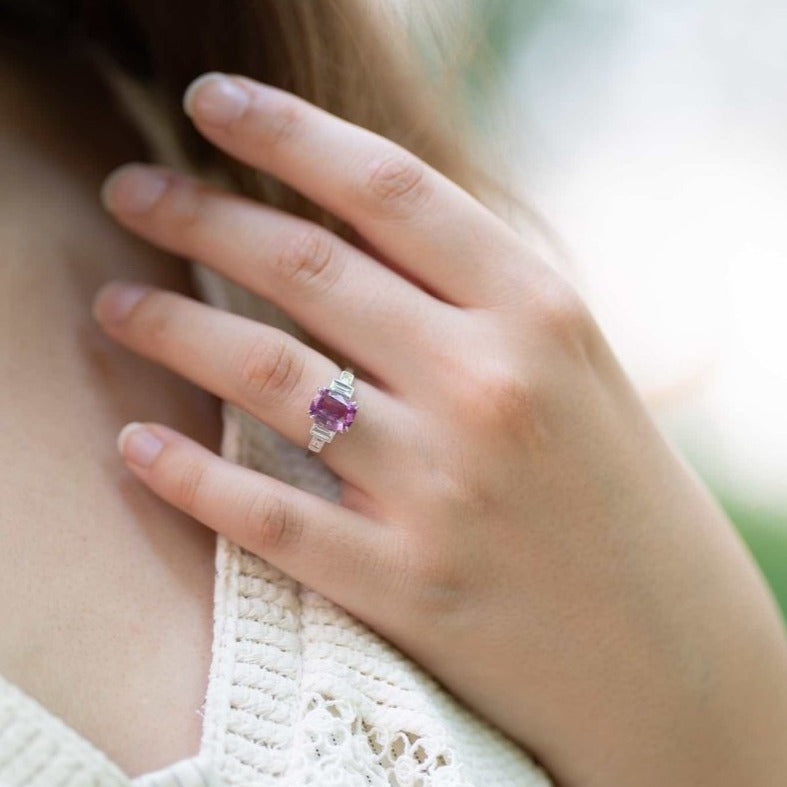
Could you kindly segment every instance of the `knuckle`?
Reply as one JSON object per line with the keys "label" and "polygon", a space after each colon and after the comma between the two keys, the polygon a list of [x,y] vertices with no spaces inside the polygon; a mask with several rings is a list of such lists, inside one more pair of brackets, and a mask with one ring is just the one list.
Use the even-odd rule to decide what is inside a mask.
{"label": "knuckle", "polygon": [[252,341],[240,351],[235,366],[244,398],[252,401],[261,397],[274,400],[286,400],[298,387],[303,377],[305,362],[294,350],[286,339],[273,339],[260,338]]}
{"label": "knuckle", "polygon": [[295,548],[301,539],[303,531],[303,521],[294,508],[281,498],[267,490],[256,493],[247,506],[244,517],[244,527],[251,545],[263,555],[279,553],[285,550]]}
{"label": "knuckle", "polygon": [[510,372],[498,372],[483,383],[483,399],[487,405],[486,410],[493,419],[500,421],[506,421],[511,418],[531,418],[535,404],[535,385],[524,377]]}
{"label": "knuckle", "polygon": [[372,208],[382,211],[387,215],[408,216],[424,207],[431,194],[431,189],[428,184],[426,165],[408,151],[400,150],[374,161],[371,165],[361,184],[362,195]]}
{"label": "knuckle", "polygon": [[547,281],[538,286],[533,296],[530,311],[542,332],[547,336],[555,340],[566,349],[583,349],[590,334],[592,319],[588,308],[581,297],[569,283],[556,277],[549,277]]}
{"label": "knuckle", "polygon": [[189,511],[195,510],[198,499],[206,479],[207,467],[205,463],[197,459],[191,459],[184,464],[178,476],[176,494],[177,505],[184,510]]}
{"label": "knuckle", "polygon": [[472,457],[466,449],[457,451],[440,476],[438,487],[449,517],[467,521],[471,519],[483,521],[490,515],[498,501],[489,476],[478,470],[479,457],[477,449],[473,449]]}
{"label": "knuckle", "polygon": [[447,557],[455,553],[449,548],[438,548],[438,544],[420,544],[411,551],[410,564],[406,573],[409,595],[414,597],[420,613],[424,612],[446,614],[460,606],[465,597],[463,572],[458,564],[457,560]]}
{"label": "knuckle", "polygon": [[272,263],[272,273],[287,285],[316,290],[323,294],[333,285],[340,275],[336,252],[336,245],[327,233],[317,228],[309,228],[289,237],[283,242],[279,251],[274,256]]}
{"label": "knuckle", "polygon": [[532,446],[542,442],[543,417],[541,397],[536,381],[506,371],[490,379],[485,388],[484,399],[486,403],[485,424],[491,429],[520,441],[524,440]]}
{"label": "knuckle", "polygon": [[[541,444],[544,439],[544,406],[543,381],[524,370],[514,366],[482,372],[467,373],[463,386],[456,391],[456,416],[466,422],[468,412],[473,414],[472,425],[485,433],[506,440],[527,441],[529,445]],[[471,483],[468,488],[476,489]]]}

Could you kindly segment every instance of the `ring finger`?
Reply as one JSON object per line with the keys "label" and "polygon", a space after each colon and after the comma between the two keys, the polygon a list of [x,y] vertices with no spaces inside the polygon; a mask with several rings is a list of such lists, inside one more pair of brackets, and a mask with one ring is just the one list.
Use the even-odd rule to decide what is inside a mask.
{"label": "ring finger", "polygon": [[[133,283],[112,282],[102,287],[95,296],[93,313],[107,334],[137,353],[163,365],[219,397],[232,401],[297,445],[308,446],[311,421],[307,409],[319,386],[326,386],[341,370],[330,360],[282,330],[207,305],[179,293]],[[407,414],[406,405],[362,380],[356,379],[355,398],[358,402],[358,414],[349,434],[340,434],[319,453],[327,465],[341,477],[366,492],[376,488],[375,477],[386,478],[381,457],[400,455],[396,448],[403,439]]]}

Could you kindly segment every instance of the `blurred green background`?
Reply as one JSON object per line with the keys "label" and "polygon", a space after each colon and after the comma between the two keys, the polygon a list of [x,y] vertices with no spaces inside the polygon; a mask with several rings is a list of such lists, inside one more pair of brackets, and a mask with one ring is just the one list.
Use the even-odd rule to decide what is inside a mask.
{"label": "blurred green background", "polygon": [[755,558],[769,583],[780,605],[783,617],[787,622],[787,513],[780,509],[770,509],[763,503],[755,501],[733,500],[727,497],[724,491],[714,490]]}

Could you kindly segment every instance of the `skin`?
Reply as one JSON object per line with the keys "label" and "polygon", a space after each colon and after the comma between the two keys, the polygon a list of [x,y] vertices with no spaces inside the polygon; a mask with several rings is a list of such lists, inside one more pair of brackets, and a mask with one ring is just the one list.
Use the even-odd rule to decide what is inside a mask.
{"label": "skin", "polygon": [[102,209],[97,194],[108,169],[145,153],[140,140],[89,71],[63,58],[10,59],[4,49],[0,55],[0,302],[0,414],[0,673],[56,714],[132,776],[164,766],[198,751],[212,639],[214,533],[143,487],[117,457],[115,437],[125,422],[138,417],[162,420],[216,451],[221,443],[217,400],[205,391],[110,340],[91,319],[90,302],[101,283],[122,275],[140,278],[172,291],[192,296],[186,265],[121,230]]}
{"label": "skin", "polygon": [[[357,369],[357,422],[318,455],[344,482],[339,505],[231,463],[168,424],[152,422],[123,431],[120,447],[128,466],[152,492],[342,605],[408,653],[461,698],[537,755],[558,784],[574,787],[782,784],[787,765],[787,646],[775,603],[730,523],[702,484],[660,434],[581,299],[566,282],[528,251],[519,236],[457,186],[393,143],[320,110],[291,94],[236,76],[206,75],[186,93],[185,108],[204,137],[230,154],[283,180],[352,224],[365,243],[365,252],[310,223],[159,167],[131,165],[114,172],[103,187],[104,203],[121,225],[160,248],[201,261],[279,305]],[[285,334],[144,282],[131,292],[114,281],[98,292],[93,312],[110,338],[218,396],[232,400],[300,446],[308,442],[307,402],[340,369],[334,362]]]}

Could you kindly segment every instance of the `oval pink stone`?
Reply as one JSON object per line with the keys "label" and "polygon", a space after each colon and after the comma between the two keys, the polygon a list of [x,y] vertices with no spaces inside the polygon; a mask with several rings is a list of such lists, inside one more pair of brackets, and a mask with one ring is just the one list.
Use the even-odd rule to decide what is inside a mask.
{"label": "oval pink stone", "polygon": [[345,432],[354,421],[357,410],[357,404],[338,392],[333,391],[321,386],[309,406],[309,414],[315,422],[328,429],[339,432]]}

